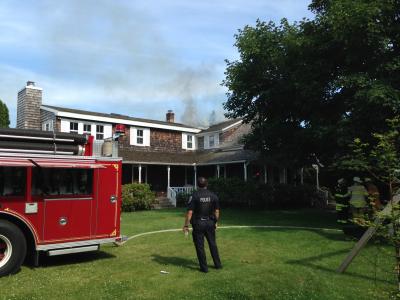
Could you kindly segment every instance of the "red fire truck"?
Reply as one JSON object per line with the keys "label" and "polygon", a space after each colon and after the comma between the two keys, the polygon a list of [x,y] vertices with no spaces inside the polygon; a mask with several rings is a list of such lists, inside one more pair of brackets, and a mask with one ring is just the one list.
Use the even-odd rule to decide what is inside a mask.
{"label": "red fire truck", "polygon": [[49,256],[98,250],[101,244],[121,241],[120,228],[121,186],[121,159],[92,156],[93,138],[89,136],[65,133],[57,133],[32,130],[0,129],[0,276],[16,273],[29,253],[37,266],[39,258],[39,252],[45,252]]}

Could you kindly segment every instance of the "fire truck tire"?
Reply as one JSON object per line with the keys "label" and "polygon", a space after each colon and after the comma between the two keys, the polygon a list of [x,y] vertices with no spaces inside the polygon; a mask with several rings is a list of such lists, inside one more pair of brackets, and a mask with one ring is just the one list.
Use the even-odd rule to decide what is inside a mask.
{"label": "fire truck tire", "polygon": [[4,220],[0,220],[0,277],[18,272],[25,258],[27,250],[27,245],[25,237],[21,230],[17,226],[10,222]]}

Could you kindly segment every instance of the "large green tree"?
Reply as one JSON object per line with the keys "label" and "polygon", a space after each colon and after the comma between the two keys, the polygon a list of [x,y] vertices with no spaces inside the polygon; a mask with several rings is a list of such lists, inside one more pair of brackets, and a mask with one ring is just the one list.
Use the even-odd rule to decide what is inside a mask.
{"label": "large green tree", "polygon": [[300,166],[316,155],[324,162],[329,164],[348,152],[348,145],[357,137],[369,142],[372,138],[370,133],[387,131],[386,119],[390,119],[399,114],[400,110],[400,0],[314,0],[309,7],[316,16],[312,19],[290,24],[284,19],[278,24],[257,21],[254,27],[247,26],[236,35],[236,46],[241,57],[234,61],[227,61],[226,78],[223,83],[228,89],[228,99],[225,105],[228,117],[244,117],[245,121],[252,123],[253,130],[246,140],[247,147],[260,151],[267,157],[275,161],[284,162]]}
{"label": "large green tree", "polygon": [[5,103],[3,103],[0,99],[0,128],[9,127],[10,122],[9,119],[9,111]]}

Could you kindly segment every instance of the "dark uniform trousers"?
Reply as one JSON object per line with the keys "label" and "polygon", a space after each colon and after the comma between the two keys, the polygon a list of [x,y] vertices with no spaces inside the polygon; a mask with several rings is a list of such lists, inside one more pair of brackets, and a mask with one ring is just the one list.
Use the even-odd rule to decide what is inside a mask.
{"label": "dark uniform trousers", "polygon": [[214,264],[216,268],[221,268],[221,263],[216,243],[215,232],[215,222],[208,218],[204,218],[200,219],[195,219],[192,225],[193,229],[193,233],[192,234],[200,267],[201,271],[207,272],[208,270],[205,252],[204,247],[204,238],[205,236],[209,245],[210,251]]}

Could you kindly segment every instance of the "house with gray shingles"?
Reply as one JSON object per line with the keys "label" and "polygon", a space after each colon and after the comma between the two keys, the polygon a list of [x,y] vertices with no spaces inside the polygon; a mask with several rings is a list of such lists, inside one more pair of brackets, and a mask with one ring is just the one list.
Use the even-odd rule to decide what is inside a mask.
{"label": "house with gray shingles", "polygon": [[173,199],[176,192],[196,187],[196,177],[203,176],[207,178],[214,177],[237,177],[246,181],[250,178],[260,181],[286,183],[292,179],[285,168],[262,164],[258,160],[258,155],[254,151],[244,149],[241,139],[251,128],[240,119],[228,120],[205,129],[178,123],[174,121],[174,114],[171,110],[167,112],[165,121],[137,118],[125,115],[110,113],[100,113],[47,105],[42,103],[42,89],[30,81],[18,94],[17,128],[23,128],[47,130],[59,132],[69,132],[92,135],[97,143],[101,144],[105,141],[113,139],[118,129],[120,135],[117,147],[118,151],[116,155],[123,158],[123,173],[122,180],[123,184],[134,182],[150,184],[153,190],[160,194],[165,194]]}

